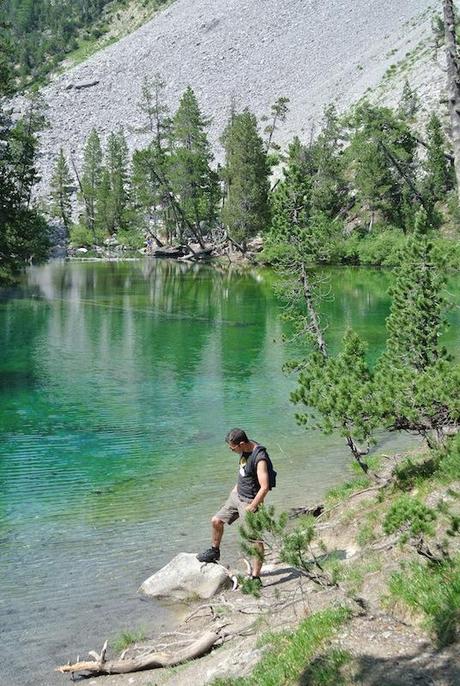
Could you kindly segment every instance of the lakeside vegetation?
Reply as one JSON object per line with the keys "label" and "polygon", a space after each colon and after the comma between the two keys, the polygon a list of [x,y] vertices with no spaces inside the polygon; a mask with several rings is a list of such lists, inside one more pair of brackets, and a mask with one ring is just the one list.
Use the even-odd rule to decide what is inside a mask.
{"label": "lakeside vegetation", "polygon": [[[226,160],[216,167],[207,134],[210,122],[202,112],[197,97],[190,87],[184,92],[176,112],[170,113],[165,103],[163,78],[158,74],[144,85],[138,106],[144,117],[142,131],[152,134],[149,146],[130,155],[123,129],[108,135],[104,150],[98,132],[93,129],[86,142],[81,169],[60,150],[51,183],[52,213],[67,226],[72,245],[91,248],[115,238],[130,248],[142,247],[147,241],[156,246],[187,244],[221,251],[226,245],[244,254],[250,249],[253,237],[263,238],[264,250],[258,260],[276,266],[284,259],[286,246],[293,232],[305,230],[317,235],[328,234],[328,240],[313,258],[314,263],[396,267],[406,235],[410,233],[419,207],[425,211],[437,252],[446,258],[446,268],[460,268],[459,213],[452,154],[439,116],[432,112],[421,134],[418,125],[419,100],[407,81],[397,110],[362,103],[340,117],[333,106],[325,108],[322,130],[306,144],[295,137],[284,153],[276,142],[276,131],[288,114],[288,99],[280,96],[265,119],[265,130],[251,112],[232,110],[221,138]],[[275,168],[282,173],[276,181],[271,178]]]}

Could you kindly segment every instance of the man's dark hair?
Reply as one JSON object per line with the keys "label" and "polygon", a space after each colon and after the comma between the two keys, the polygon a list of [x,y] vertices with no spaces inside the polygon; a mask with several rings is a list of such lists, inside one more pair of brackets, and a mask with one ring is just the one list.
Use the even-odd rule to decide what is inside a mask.
{"label": "man's dark hair", "polygon": [[225,441],[227,444],[238,445],[242,442],[248,442],[248,436],[244,430],[237,428],[233,428],[235,429],[230,430],[226,436]]}

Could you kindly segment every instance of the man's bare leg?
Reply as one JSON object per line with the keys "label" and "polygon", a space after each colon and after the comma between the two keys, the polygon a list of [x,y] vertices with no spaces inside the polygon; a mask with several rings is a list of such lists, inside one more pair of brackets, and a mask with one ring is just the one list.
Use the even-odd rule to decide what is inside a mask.
{"label": "man's bare leg", "polygon": [[211,521],[212,525],[212,546],[217,549],[220,547],[220,543],[222,539],[224,531],[224,524],[221,520],[214,516]]}
{"label": "man's bare leg", "polygon": [[261,552],[261,558],[255,557],[252,561],[252,576],[256,577],[260,577],[260,572],[263,564],[264,548],[263,543],[259,542],[254,543],[254,547]]}

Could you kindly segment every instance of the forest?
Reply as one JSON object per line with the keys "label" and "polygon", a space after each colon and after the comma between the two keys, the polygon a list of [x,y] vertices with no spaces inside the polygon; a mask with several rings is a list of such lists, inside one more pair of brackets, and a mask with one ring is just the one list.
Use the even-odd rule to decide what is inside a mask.
{"label": "forest", "polygon": [[[129,0],[63,0],[56,2],[49,0],[4,0],[0,6],[0,40],[9,46],[9,61],[14,79],[10,85],[16,90],[32,83],[40,83],[61,63],[64,58],[85,43],[98,40],[108,31],[110,16],[129,4]],[[151,5],[153,9],[163,4],[165,0],[144,0],[144,5]]]}
{"label": "forest", "polygon": [[394,266],[404,237],[411,232],[418,209],[424,208],[439,251],[447,255],[453,268],[460,264],[457,238],[459,214],[453,161],[445,131],[445,124],[434,111],[428,118],[422,132],[415,124],[420,105],[417,94],[406,80],[398,108],[394,109],[375,105],[364,100],[344,115],[339,115],[333,105],[325,108],[321,130],[307,143],[295,138],[284,152],[276,142],[276,132],[288,114],[289,100],[281,96],[261,122],[249,110],[233,111],[220,139],[225,153],[224,163],[216,166],[207,134],[208,122],[191,87],[183,93],[176,113],[170,113],[164,101],[164,83],[159,74],[144,83],[138,106],[144,117],[144,131],[151,133],[151,144],[130,156],[123,129],[110,134],[104,147],[97,131],[93,130],[86,141],[81,168],[61,150],[57,157],[51,185],[51,210],[68,228],[72,245],[92,247],[116,235],[119,242],[133,248],[141,248],[149,237],[156,246],[190,243],[215,247],[225,239],[244,254],[252,237],[264,236],[263,261],[275,265],[285,249],[293,227],[329,235],[327,249],[315,256],[315,261],[330,264],[364,264]]}

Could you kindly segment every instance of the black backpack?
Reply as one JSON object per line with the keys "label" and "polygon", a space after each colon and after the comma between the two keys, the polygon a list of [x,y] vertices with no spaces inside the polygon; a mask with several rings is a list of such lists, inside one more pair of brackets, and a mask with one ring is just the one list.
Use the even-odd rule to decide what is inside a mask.
{"label": "black backpack", "polygon": [[268,470],[269,480],[269,491],[276,487],[276,481],[277,473],[274,468],[271,460],[267,452],[265,447],[261,445],[257,445],[253,452],[248,460],[247,467],[247,471],[255,475],[256,477],[256,472],[255,463],[257,455],[263,450],[266,454],[266,461]]}

